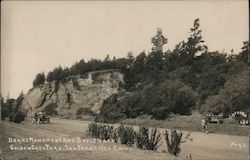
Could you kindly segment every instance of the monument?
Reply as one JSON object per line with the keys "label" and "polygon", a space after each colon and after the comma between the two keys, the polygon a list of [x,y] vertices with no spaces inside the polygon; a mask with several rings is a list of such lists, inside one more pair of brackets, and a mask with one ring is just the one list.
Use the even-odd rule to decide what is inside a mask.
{"label": "monument", "polygon": [[167,38],[165,38],[162,34],[162,30],[161,28],[157,28],[157,35],[152,38],[151,42],[153,43],[153,48],[151,49],[155,52],[162,52],[163,48],[164,43],[165,44],[167,44],[168,41]]}

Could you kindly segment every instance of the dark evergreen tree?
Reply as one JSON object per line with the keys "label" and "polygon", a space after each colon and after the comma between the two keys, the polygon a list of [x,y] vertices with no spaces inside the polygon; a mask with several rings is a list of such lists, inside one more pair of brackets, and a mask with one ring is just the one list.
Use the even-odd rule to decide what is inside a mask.
{"label": "dark evergreen tree", "polygon": [[44,73],[38,73],[35,78],[33,82],[33,87],[37,86],[41,84],[44,84],[45,82],[45,77]]}
{"label": "dark evergreen tree", "polygon": [[250,46],[250,42],[249,41],[245,41],[244,43],[243,41],[243,47],[241,49],[243,50],[239,53],[238,57],[237,57],[239,61],[242,61],[247,64],[250,65],[250,59],[249,55],[250,51],[249,50]]}

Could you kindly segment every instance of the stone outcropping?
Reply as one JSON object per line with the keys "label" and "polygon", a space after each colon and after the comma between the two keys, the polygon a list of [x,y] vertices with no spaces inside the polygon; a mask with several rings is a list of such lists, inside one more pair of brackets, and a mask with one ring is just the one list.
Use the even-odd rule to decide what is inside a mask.
{"label": "stone outcropping", "polygon": [[104,100],[113,94],[118,92],[120,88],[119,86],[123,83],[123,75],[119,71],[115,70],[105,70],[107,71],[102,71],[90,72],[86,77],[80,76],[76,76],[69,78],[67,82],[63,83],[62,82],[56,81],[49,83],[30,89],[22,102],[21,108],[22,112],[23,110],[29,118],[34,112],[39,111],[48,111],[51,113],[70,118],[75,118],[78,108],[83,108],[88,110],[94,113],[99,113],[101,107]]}

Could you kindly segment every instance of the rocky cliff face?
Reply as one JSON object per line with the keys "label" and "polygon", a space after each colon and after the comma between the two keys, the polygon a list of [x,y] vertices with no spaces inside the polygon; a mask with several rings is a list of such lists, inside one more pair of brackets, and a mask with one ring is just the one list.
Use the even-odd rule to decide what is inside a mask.
{"label": "rocky cliff face", "polygon": [[69,118],[73,118],[80,114],[85,114],[83,113],[87,111],[93,113],[99,113],[102,104],[104,100],[113,94],[118,92],[120,88],[119,87],[120,84],[123,83],[123,75],[118,71],[99,71],[95,72],[91,72],[85,77],[77,76],[73,77],[69,77],[65,83],[55,81],[30,89],[22,102],[21,110],[26,113],[29,118],[34,112],[39,111],[44,111],[50,114],[55,114]]}

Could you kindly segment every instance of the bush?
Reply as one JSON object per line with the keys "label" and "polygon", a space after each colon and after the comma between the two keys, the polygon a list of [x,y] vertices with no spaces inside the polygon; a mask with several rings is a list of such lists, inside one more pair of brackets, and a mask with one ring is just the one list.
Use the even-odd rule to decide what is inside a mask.
{"label": "bush", "polygon": [[1,120],[5,120],[6,117],[8,117],[8,110],[6,106],[4,105],[6,104],[1,104],[1,108],[2,106],[1,111]]}
{"label": "bush", "polygon": [[99,125],[98,127],[97,123],[93,122],[94,123],[89,123],[88,126],[88,135],[95,138],[99,138],[100,133],[99,129]]}
{"label": "bush", "polygon": [[135,134],[136,134],[132,127],[130,126],[131,127],[126,126],[126,127],[123,125],[121,125],[118,129],[118,135],[121,141],[121,144],[126,144],[130,145],[134,144],[135,140]]}
{"label": "bush", "polygon": [[101,133],[99,138],[103,140],[115,139],[113,140],[117,141],[117,133],[113,126],[105,125],[101,125],[100,128],[100,133]]}
{"label": "bush", "polygon": [[55,88],[54,91],[55,93],[59,90],[60,82],[61,81],[58,80],[54,81]]}
{"label": "bush", "polygon": [[80,91],[82,89],[80,87],[77,79],[73,79],[73,87],[78,90]]}
{"label": "bush", "polygon": [[[113,111],[110,111],[110,113],[101,114],[103,113],[98,114],[95,118],[95,121],[100,122],[109,123],[113,123],[117,122],[121,119],[125,118],[126,116],[125,114]],[[106,110],[105,112],[107,112]]]}
{"label": "bush", "polygon": [[33,81],[33,87],[37,86],[41,84],[44,84],[45,82],[45,77],[44,73],[38,73]]}
{"label": "bush", "polygon": [[19,111],[19,112],[16,113],[13,118],[13,122],[16,123],[20,123],[25,120],[25,114]]}
{"label": "bush", "polygon": [[179,156],[177,155],[181,152],[181,148],[180,147],[182,135],[183,135],[182,132],[179,132],[179,133],[175,130],[171,130],[171,134],[170,136],[167,130],[165,132],[165,139],[167,144],[167,148],[169,153],[174,155],[177,156]]}
{"label": "bush", "polygon": [[161,135],[159,132],[157,135],[157,129],[155,128],[151,130],[151,135],[146,147],[148,150],[156,150],[160,145],[159,143],[161,139]]}
{"label": "bush", "polygon": [[44,108],[43,112],[44,111],[47,115],[58,115],[58,111],[57,113],[56,108],[58,107],[56,103],[52,103],[48,105]]}
{"label": "bush", "polygon": [[96,113],[88,108],[85,108],[81,107],[76,111],[76,115],[85,115],[96,116]]}
{"label": "bush", "polygon": [[113,139],[116,143],[118,138],[117,134],[117,130],[112,126],[106,125],[101,125],[103,124],[98,125],[97,123],[93,122],[88,125],[88,135],[90,135],[90,136],[95,138],[99,138],[103,140],[106,140]]}
{"label": "bush", "polygon": [[152,111],[152,118],[154,118],[158,120],[162,120],[166,119],[169,115],[169,109],[164,107],[159,107],[157,108],[153,108]]}
{"label": "bush", "polygon": [[161,139],[161,135],[159,132],[157,135],[157,130],[156,128],[151,130],[151,134],[149,134],[149,129],[145,127],[141,126],[138,133],[136,135],[136,144],[138,148],[150,150],[157,150],[157,149],[160,145],[159,143]]}

